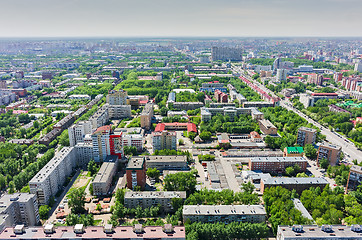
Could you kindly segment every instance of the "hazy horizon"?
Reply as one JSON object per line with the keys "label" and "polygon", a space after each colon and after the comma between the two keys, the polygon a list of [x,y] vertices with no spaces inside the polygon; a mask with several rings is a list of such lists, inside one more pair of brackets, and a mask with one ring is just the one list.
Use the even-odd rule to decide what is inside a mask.
{"label": "hazy horizon", "polygon": [[41,0],[2,0],[0,4],[3,11],[0,17],[0,38],[145,38],[155,38],[204,37],[208,38],[237,37],[358,37],[362,37],[361,21],[362,0],[306,0],[302,1],[294,0],[230,0],[224,1],[208,0],[190,1],[158,0],[152,1],[140,0],[136,1],[114,0],[55,0],[51,1]]}

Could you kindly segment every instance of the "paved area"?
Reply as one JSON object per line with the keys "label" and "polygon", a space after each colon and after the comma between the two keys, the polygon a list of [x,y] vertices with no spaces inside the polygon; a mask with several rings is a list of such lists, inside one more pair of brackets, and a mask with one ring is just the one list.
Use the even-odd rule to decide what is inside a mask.
{"label": "paved area", "polygon": [[226,178],[229,188],[235,192],[240,192],[241,190],[238,182],[235,176],[235,175],[234,171],[232,167],[232,163],[229,160],[222,157],[219,151],[215,151],[215,154],[220,160],[221,165],[225,174]]}

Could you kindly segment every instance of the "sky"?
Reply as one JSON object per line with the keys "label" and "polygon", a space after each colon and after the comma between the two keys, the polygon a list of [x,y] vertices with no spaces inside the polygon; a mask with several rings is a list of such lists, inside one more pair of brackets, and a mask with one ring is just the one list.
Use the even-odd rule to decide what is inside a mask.
{"label": "sky", "polygon": [[325,37],[362,36],[362,0],[178,0],[55,0],[0,0],[0,37],[183,37],[202,37],[262,37],[285,36],[309,36]]}

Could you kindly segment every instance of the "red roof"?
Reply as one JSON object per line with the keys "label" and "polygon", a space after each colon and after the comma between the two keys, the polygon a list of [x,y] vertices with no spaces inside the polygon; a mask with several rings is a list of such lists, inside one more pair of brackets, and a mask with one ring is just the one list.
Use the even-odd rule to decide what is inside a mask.
{"label": "red roof", "polygon": [[111,125],[104,125],[106,126],[102,126],[98,128],[97,129],[95,132],[100,132],[101,131],[102,132],[107,131],[111,131],[112,128]]}
{"label": "red roof", "polygon": [[165,130],[168,127],[172,128],[173,127],[179,126],[187,128],[187,131],[190,132],[197,132],[197,128],[195,124],[193,123],[183,123],[176,122],[172,123],[160,123],[156,125],[155,132],[161,132]]}
{"label": "red roof", "polygon": [[164,123],[160,123],[156,125],[155,132],[161,132],[165,130],[165,124]]}
{"label": "red roof", "polygon": [[195,124],[193,123],[188,123],[187,126],[187,131],[190,132],[197,132],[197,128]]}

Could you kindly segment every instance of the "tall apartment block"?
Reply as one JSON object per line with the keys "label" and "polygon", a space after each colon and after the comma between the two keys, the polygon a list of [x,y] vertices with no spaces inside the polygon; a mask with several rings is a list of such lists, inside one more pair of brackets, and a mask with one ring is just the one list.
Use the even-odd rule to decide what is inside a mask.
{"label": "tall apartment block", "polygon": [[146,162],[145,157],[132,157],[129,161],[127,166],[126,168],[126,172],[127,186],[129,189],[133,189],[137,186],[141,187],[143,190],[146,184]]}
{"label": "tall apartment block", "polygon": [[243,50],[241,48],[227,47],[218,47],[214,46],[216,47],[212,47],[211,58],[212,56],[212,61],[217,61],[219,60],[224,61],[241,61],[242,59],[242,54]]}
{"label": "tall apartment block", "polygon": [[338,164],[342,148],[342,147],[335,145],[325,143],[321,145],[319,145],[317,160],[318,166],[321,159],[327,159],[330,165],[333,166],[334,166]]}
{"label": "tall apartment block", "polygon": [[78,143],[80,143],[84,142],[84,139],[87,134],[91,134],[92,133],[92,129],[91,122],[89,121],[81,121],[75,124],[74,124],[70,127],[68,129],[69,140],[70,146],[74,146]]}
{"label": "tall apartment block", "polygon": [[350,190],[356,190],[356,189],[362,182],[362,167],[360,166],[354,165],[352,166],[351,166],[349,175],[347,183],[347,189]]}
{"label": "tall apartment block", "polygon": [[163,131],[161,132],[153,132],[152,135],[152,142],[153,150],[171,149],[176,150],[177,148],[177,139],[176,132],[167,131]]}
{"label": "tall apartment block", "polygon": [[300,127],[298,130],[297,140],[296,144],[301,145],[299,146],[304,146],[307,144],[314,144],[316,140],[317,132],[317,130],[315,129],[304,127]]}
{"label": "tall apartment block", "polygon": [[7,194],[3,195],[0,199],[0,214],[8,215],[7,220],[7,225],[11,226],[17,224],[23,224],[26,226],[31,226],[38,225],[40,221],[38,210],[38,205],[36,195],[27,193],[16,193],[14,194]]}
{"label": "tall apartment block", "polygon": [[45,205],[48,203],[51,196],[55,196],[62,187],[67,177],[71,175],[73,169],[77,164],[77,160],[76,151],[74,147],[64,147],[29,181],[30,193],[35,194],[37,198],[40,205]]}
{"label": "tall apartment block", "polygon": [[106,100],[109,105],[126,105],[127,103],[127,95],[128,97],[127,91],[121,90],[110,90],[107,95]]}
{"label": "tall apartment block", "polygon": [[169,212],[173,210],[172,203],[172,199],[177,198],[185,200],[186,198],[186,193],[185,191],[181,192],[167,191],[158,192],[160,191],[155,192],[145,191],[139,192],[141,191],[138,191],[134,192],[126,192],[124,197],[124,201],[125,207],[130,208],[137,208],[135,207],[140,206],[143,208],[151,208],[149,207],[160,205],[162,210],[166,212]]}
{"label": "tall apartment block", "polygon": [[141,127],[147,130],[149,130],[151,126],[152,117],[154,116],[153,103],[150,102],[146,104],[140,116],[140,121]]}

